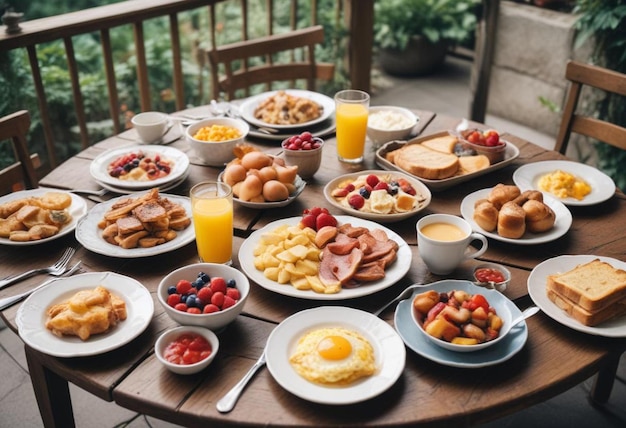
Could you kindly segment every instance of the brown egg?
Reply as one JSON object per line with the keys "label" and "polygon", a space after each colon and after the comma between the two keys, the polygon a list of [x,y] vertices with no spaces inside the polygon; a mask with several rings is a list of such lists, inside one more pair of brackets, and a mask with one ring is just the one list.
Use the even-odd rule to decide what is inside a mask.
{"label": "brown egg", "polygon": [[258,176],[254,175],[248,175],[241,185],[239,191],[239,199],[245,201],[249,201],[262,193],[263,189],[263,184]]}
{"label": "brown egg", "polygon": [[263,185],[263,196],[266,201],[274,202],[279,201],[285,200],[289,197],[289,192],[286,186],[282,183],[276,180],[270,180]]}
{"label": "brown egg", "polygon": [[284,167],[276,165],[275,168],[276,168],[277,176],[278,180],[283,183],[293,183],[296,177],[298,168],[297,166],[288,166]]}
{"label": "brown egg", "polygon": [[227,166],[224,171],[223,178],[224,182],[225,182],[231,186],[246,179],[246,169],[242,165],[235,164]]}
{"label": "brown egg", "polygon": [[248,170],[251,169],[257,169],[259,170],[264,167],[268,166],[272,164],[272,157],[262,152],[256,151],[245,154],[241,160],[242,165]]}
{"label": "brown egg", "polygon": [[259,170],[259,176],[264,183],[268,181],[277,179],[277,174],[276,169],[272,166],[268,166]]}

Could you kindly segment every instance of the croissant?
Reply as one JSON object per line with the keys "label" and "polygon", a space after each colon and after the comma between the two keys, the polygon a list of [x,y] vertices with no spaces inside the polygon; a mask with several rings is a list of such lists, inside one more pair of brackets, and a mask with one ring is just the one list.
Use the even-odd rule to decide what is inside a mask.
{"label": "croissant", "polygon": [[544,232],[552,228],[555,222],[555,213],[549,206],[542,202],[532,199],[525,202],[522,206],[522,208],[525,213],[526,223],[526,227],[529,232],[538,233]]}
{"label": "croissant", "polygon": [[497,232],[501,237],[516,239],[521,237],[524,235],[526,228],[526,223],[525,219],[526,215],[524,209],[512,201],[510,201],[505,203],[499,211],[497,228]]}

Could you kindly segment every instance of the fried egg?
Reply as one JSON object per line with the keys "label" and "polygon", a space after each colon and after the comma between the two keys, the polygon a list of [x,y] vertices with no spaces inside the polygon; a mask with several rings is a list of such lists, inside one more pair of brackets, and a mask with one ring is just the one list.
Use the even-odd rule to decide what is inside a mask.
{"label": "fried egg", "polygon": [[347,385],[363,377],[370,376],[375,373],[376,369],[374,350],[370,342],[357,332],[339,327],[315,329],[306,333],[298,341],[295,351],[290,357],[289,361],[299,375],[312,382],[324,384],[339,385]]}

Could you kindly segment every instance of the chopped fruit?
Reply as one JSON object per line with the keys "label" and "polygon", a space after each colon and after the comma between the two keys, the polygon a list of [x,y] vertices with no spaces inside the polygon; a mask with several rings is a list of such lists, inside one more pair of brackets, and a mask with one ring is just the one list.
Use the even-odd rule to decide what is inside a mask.
{"label": "chopped fruit", "polygon": [[378,184],[380,180],[379,179],[376,175],[372,174],[371,174],[367,176],[366,180],[367,184],[373,188]]}

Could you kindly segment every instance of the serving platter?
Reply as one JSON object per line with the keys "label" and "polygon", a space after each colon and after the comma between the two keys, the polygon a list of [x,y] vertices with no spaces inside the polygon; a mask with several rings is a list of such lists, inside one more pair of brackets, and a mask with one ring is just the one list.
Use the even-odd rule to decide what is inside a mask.
{"label": "serving platter", "polygon": [[284,131],[293,130],[318,124],[328,119],[333,115],[335,107],[334,100],[323,94],[306,90],[288,89],[283,91],[293,96],[309,99],[315,102],[321,106],[323,110],[319,118],[307,122],[291,125],[280,125],[267,123],[258,119],[254,116],[254,112],[260,103],[279,92],[278,90],[265,92],[251,97],[246,100],[238,107],[242,118],[249,123],[258,127],[268,127]]}
{"label": "serving platter", "polygon": [[514,144],[507,142],[504,158],[502,161],[495,163],[484,169],[462,175],[458,175],[445,179],[437,180],[421,178],[409,173],[386,159],[387,153],[400,148],[406,144],[418,144],[431,139],[450,135],[450,132],[444,131],[438,133],[422,136],[405,142],[401,141],[392,141],[385,144],[376,151],[376,163],[382,168],[388,170],[404,172],[416,178],[428,186],[431,191],[441,191],[505,167],[510,164],[519,157],[519,150]]}
{"label": "serving platter", "polygon": [[263,234],[273,231],[283,224],[294,226],[299,224],[301,217],[293,217],[275,221],[252,233],[242,244],[238,254],[241,267],[245,274],[255,283],[268,290],[283,295],[305,299],[316,300],[338,300],[351,299],[372,294],[392,286],[408,272],[412,258],[412,253],[407,243],[396,233],[372,221],[349,216],[340,216],[335,216],[340,225],[349,223],[357,227],[361,226],[371,229],[380,229],[386,232],[388,237],[396,242],[399,246],[396,261],[386,269],[384,278],[380,280],[366,283],[356,288],[343,288],[339,293],[331,294],[325,294],[317,293],[312,290],[299,290],[288,284],[283,284],[267,279],[262,272],[254,267],[254,250]]}
{"label": "serving platter", "polygon": [[526,232],[522,237],[517,239],[502,237],[496,232],[487,232],[478,225],[473,218],[474,208],[476,201],[487,198],[492,189],[488,188],[479,190],[469,194],[462,200],[460,209],[463,218],[469,222],[473,230],[495,240],[520,245],[529,245],[540,244],[553,241],[566,234],[570,228],[572,223],[572,214],[564,204],[548,195],[544,194],[544,203],[550,207],[554,212],[556,217],[554,226],[548,231],[541,233],[536,233]]}
{"label": "serving platter", "polygon": [[[342,175],[330,181],[324,188],[324,196],[329,203],[336,208],[345,212],[346,214],[380,223],[388,223],[400,221],[411,217],[426,208],[430,203],[432,195],[428,187],[420,181],[409,175],[402,172],[392,172],[387,174],[379,170],[367,170],[363,171]],[[373,212],[367,212],[355,209],[348,205],[345,205],[332,196],[332,192],[343,182],[351,182],[362,176],[372,174],[379,176],[388,175],[393,178],[402,178],[408,181],[413,187],[422,199],[414,209],[406,212],[399,212],[386,214]]]}
{"label": "serving platter", "polygon": [[[334,306],[323,306],[298,312],[281,322],[272,332],[268,340],[266,349],[267,367],[273,377],[284,389],[301,398],[312,402],[330,405],[343,405],[357,403],[374,397],[382,393],[392,386],[400,376],[405,366],[406,351],[402,340],[390,325],[372,314],[348,307]],[[300,376],[290,364],[289,358],[295,350],[298,339],[308,331],[327,327],[341,327],[358,332],[372,345],[378,370],[374,375],[359,380],[347,386],[326,386],[313,383]]]}
{"label": "serving platter", "polygon": [[595,259],[599,259],[609,264],[618,269],[626,270],[626,262],[618,260],[613,258],[593,255],[562,255],[546,260],[535,267],[531,272],[528,278],[527,283],[529,294],[534,303],[545,313],[554,320],[568,327],[581,332],[598,336],[621,338],[626,337],[626,316],[613,319],[596,326],[585,326],[570,316],[551,301],[548,297],[546,291],[546,284],[548,275],[563,273],[575,268],[578,265],[587,263]]}
{"label": "serving platter", "polygon": [[125,249],[107,242],[101,237],[102,231],[98,226],[98,224],[111,207],[122,199],[130,197],[139,197],[145,194],[144,192],[126,196],[122,196],[96,205],[81,219],[76,228],[76,238],[85,248],[96,253],[111,257],[132,258],[148,257],[165,253],[178,249],[194,241],[195,235],[191,210],[191,202],[189,198],[176,195],[160,193],[160,196],[169,199],[175,203],[181,204],[185,209],[188,217],[192,220],[192,224],[182,231],[177,231],[177,237],[170,241],[153,247],[145,248],[133,248]]}
{"label": "serving platter", "polygon": [[257,128],[251,125],[248,136],[260,139],[275,141],[282,141],[296,134],[300,133],[300,130],[307,130],[313,135],[311,136],[321,138],[333,133],[336,128],[336,123],[334,115],[333,115],[326,120],[317,124],[300,128],[296,128],[291,130],[278,130],[274,133],[270,132],[264,132]]}
{"label": "serving platter", "polygon": [[[25,300],[18,310],[15,319],[20,337],[28,345],[37,350],[46,354],[58,357],[77,357],[97,355],[116,349],[131,341],[145,330],[152,318],[154,310],[154,304],[149,291],[140,283],[132,278],[112,272],[91,272],[57,279],[54,283],[35,292]],[[51,305],[59,303],[69,298],[78,291],[95,288],[99,284],[120,297],[125,301],[127,313],[127,319],[118,323],[111,331],[91,336],[88,340],[84,341],[75,336],[56,336],[45,327],[47,316],[47,310]]]}
{"label": "serving platter", "polygon": [[545,175],[559,170],[573,175],[587,182],[591,187],[591,192],[581,200],[572,197],[562,198],[558,198],[563,204],[571,206],[585,206],[597,204],[605,201],[611,198],[615,193],[615,183],[608,175],[591,166],[582,163],[562,160],[555,160],[551,161],[544,161],[526,164],[514,171],[513,176],[513,180],[518,187],[523,190],[536,190],[543,191],[539,188],[538,181]]}
{"label": "serving platter", "polygon": [[66,191],[57,189],[40,187],[36,189],[26,190],[14,192],[0,197],[0,204],[2,204],[16,200],[34,197],[40,197],[49,192],[55,192],[67,194],[71,197],[72,201],[68,211],[72,215],[72,220],[67,224],[63,226],[57,234],[40,240],[22,242],[16,241],[12,241],[8,238],[0,238],[0,244],[12,246],[28,246],[41,244],[55,240],[73,232],[76,228],[79,222],[87,213],[87,205],[84,199],[77,195]]}
{"label": "serving platter", "polygon": [[[158,145],[138,145],[120,148],[110,149],[102,153],[95,158],[90,165],[90,174],[98,183],[120,189],[126,189],[130,191],[144,190],[149,188],[165,186],[181,179],[189,170],[190,161],[187,155],[181,151],[173,147]],[[163,159],[171,161],[173,164],[171,171],[167,176],[153,180],[142,181],[136,180],[125,180],[111,176],[108,171],[108,166],[118,158],[127,154],[141,152],[152,158],[157,154]]]}
{"label": "serving platter", "polygon": [[519,325],[515,327],[498,343],[484,349],[473,352],[458,352],[445,349],[433,343],[419,329],[412,315],[413,307],[413,300],[415,296],[425,291],[432,290],[443,292],[454,290],[463,290],[471,294],[479,293],[484,294],[488,301],[498,302],[508,307],[512,318],[520,316],[521,312],[513,302],[497,291],[493,290],[487,290],[468,281],[458,280],[444,280],[416,288],[411,297],[400,302],[396,308],[394,319],[395,328],[408,348],[423,357],[443,365],[462,368],[480,368],[499,364],[510,359],[524,347],[528,337],[528,328],[526,322],[522,321]]}

